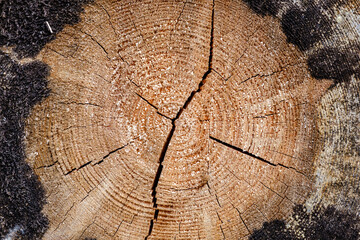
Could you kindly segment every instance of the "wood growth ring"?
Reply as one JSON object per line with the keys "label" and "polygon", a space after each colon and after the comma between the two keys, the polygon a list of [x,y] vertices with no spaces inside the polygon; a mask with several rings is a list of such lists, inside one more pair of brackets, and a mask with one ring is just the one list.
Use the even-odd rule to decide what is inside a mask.
{"label": "wood growth ring", "polygon": [[315,104],[332,82],[327,80],[316,80],[309,75],[304,54],[287,42],[278,19],[268,16],[260,16],[251,12],[245,3],[227,0],[215,1],[160,1],[156,2],[114,1],[99,0],[85,7],[81,22],[64,28],[53,42],[47,44],[37,57],[51,67],[49,80],[50,96],[34,109],[27,123],[27,145],[28,159],[44,186],[48,203],[43,210],[51,222],[43,239],[81,239],[89,236],[103,239],[246,239],[253,230],[261,227],[264,221],[289,218],[294,205],[304,203],[313,187],[313,161],[317,151],[316,113]]}

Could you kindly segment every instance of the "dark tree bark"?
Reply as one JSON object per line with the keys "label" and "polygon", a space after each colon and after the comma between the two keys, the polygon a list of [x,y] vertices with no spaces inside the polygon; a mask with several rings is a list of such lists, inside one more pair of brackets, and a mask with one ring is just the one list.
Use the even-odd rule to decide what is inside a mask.
{"label": "dark tree bark", "polygon": [[[16,145],[7,134],[2,142],[8,146],[2,153],[2,165],[26,166],[16,179],[25,176],[30,179],[26,194],[15,199],[19,192],[7,190],[28,185],[16,181],[3,187],[0,198],[3,203],[0,213],[1,237],[32,239],[43,235],[43,239],[249,239],[340,239],[345,236],[349,239],[358,239],[359,186],[359,65],[359,33],[352,24],[359,17],[356,2],[321,1],[308,3],[285,1],[236,1],[226,0],[204,1],[121,1],[99,0],[86,5],[81,17],[77,17],[83,1],[76,1],[55,14],[59,4],[53,3],[46,12],[42,1],[28,11],[41,14],[35,22],[43,25],[32,28],[40,35],[13,34],[9,3],[4,4],[3,52],[3,65],[10,64],[20,70],[10,74],[8,68],[4,68],[1,85],[4,89],[11,85],[29,90],[18,94],[10,90],[22,104],[15,105],[14,112],[7,112],[2,104],[1,114],[16,117],[10,124],[21,126],[16,129]],[[21,199],[29,199],[37,204],[32,208],[24,207],[23,215],[10,214],[12,208],[19,209]],[[2,179],[11,179],[15,176],[14,167],[1,168]],[[27,232],[26,216],[40,223]],[[30,108],[47,94],[47,86],[51,93],[28,114]],[[25,73],[29,78],[12,77],[11,84],[6,85],[10,75],[21,76]],[[43,191],[39,183],[44,187],[46,203],[42,212]],[[13,101],[4,91],[4,103]],[[6,124],[1,124],[2,132],[10,131]],[[19,118],[15,109],[26,109]],[[21,145],[24,130],[26,148]],[[32,174],[27,164],[31,166],[39,181]],[[30,79],[19,84],[16,79]],[[46,65],[50,67],[50,75],[44,80],[48,72]],[[32,26],[22,20],[23,26]],[[24,95],[31,100],[22,100]]]}

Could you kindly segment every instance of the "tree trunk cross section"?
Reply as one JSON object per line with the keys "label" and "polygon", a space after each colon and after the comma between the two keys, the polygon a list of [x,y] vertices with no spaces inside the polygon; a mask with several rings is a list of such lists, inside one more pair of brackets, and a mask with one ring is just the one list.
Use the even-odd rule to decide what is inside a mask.
{"label": "tree trunk cross section", "polygon": [[295,204],[304,203],[313,186],[313,159],[317,152],[316,113],[316,102],[330,85],[330,81],[313,79],[307,70],[305,57],[292,45],[287,43],[278,21],[270,16],[262,17],[252,13],[244,3],[229,0],[213,1],[116,1],[98,0],[86,7],[79,24],[67,27],[41,51],[37,58],[52,67],[49,84],[52,91],[49,97],[34,109],[26,127],[28,160],[46,189],[48,203],[43,210],[51,222],[43,239],[82,239],[89,237],[106,239],[246,239],[250,232],[261,227],[264,221],[289,218]]}

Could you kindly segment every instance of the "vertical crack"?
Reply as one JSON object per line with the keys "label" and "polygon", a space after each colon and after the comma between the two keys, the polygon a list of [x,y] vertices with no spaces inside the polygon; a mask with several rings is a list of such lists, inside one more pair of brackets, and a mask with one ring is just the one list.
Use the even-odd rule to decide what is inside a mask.
{"label": "vertical crack", "polygon": [[170,42],[172,39],[173,33],[176,29],[182,15],[184,11],[185,7],[188,2],[186,1],[185,1],[181,11],[175,23],[175,25],[170,35]]}
{"label": "vertical crack", "polygon": [[238,213],[240,219],[244,225],[250,235],[251,232],[249,228],[242,217],[241,214],[240,210],[237,208],[232,204],[233,208],[234,207]]}
{"label": "vertical crack", "polygon": [[221,225],[220,224],[220,228],[223,236],[223,239],[227,239],[226,238],[225,234]]}
{"label": "vertical crack", "polygon": [[200,92],[202,88],[206,81],[207,77],[212,71],[213,48],[214,30],[214,12],[215,0],[213,0],[212,3],[211,27],[210,36],[210,42],[209,55],[208,66],[207,70],[204,74],[198,86],[197,90],[192,91],[190,95],[187,99],[183,105],[176,114],[175,118],[171,119],[172,127],[168,135],[166,140],[159,158],[159,165],[155,177],[152,187],[153,207],[155,209],[153,218],[150,222],[149,230],[148,235],[144,238],[147,240],[151,234],[153,229],[154,223],[157,219],[159,214],[159,210],[157,204],[156,189],[158,185],[162,170],[163,170],[163,162],[165,158],[166,154],[172,138],[175,131],[176,127],[175,123],[177,119],[179,119],[184,109],[188,108],[187,107],[193,99],[196,93]]}

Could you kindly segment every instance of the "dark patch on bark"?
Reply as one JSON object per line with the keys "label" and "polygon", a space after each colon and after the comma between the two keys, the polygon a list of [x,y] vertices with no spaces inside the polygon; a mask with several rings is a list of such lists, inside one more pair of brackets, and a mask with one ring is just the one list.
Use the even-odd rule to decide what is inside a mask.
{"label": "dark patch on bark", "polygon": [[288,42],[292,43],[297,46],[298,46],[301,51],[307,50],[320,40],[327,39],[331,31],[331,22],[326,16],[322,14],[318,6],[309,4],[307,10],[302,10],[296,7],[293,7],[287,11],[284,15],[281,20],[281,25],[284,32],[287,37]]}
{"label": "dark patch on bark", "polygon": [[360,77],[360,45],[358,46],[352,46],[346,49],[342,50],[335,48],[327,48],[321,49],[317,51],[313,54],[309,56],[308,61],[308,65],[312,76],[319,79],[325,78],[330,79],[334,79],[336,83],[345,81],[349,81],[352,75]]}
{"label": "dark patch on bark", "polygon": [[358,225],[360,220],[354,214],[340,211],[331,206],[325,208],[317,207],[312,213],[307,213],[306,209],[302,206],[297,206],[294,210],[294,217],[299,216],[299,225],[298,227],[301,232],[304,232],[305,239],[309,239],[313,240],[318,239],[342,239],[355,240],[359,238],[359,234],[360,230]]}
{"label": "dark patch on bark", "polygon": [[[24,130],[25,120],[33,106],[49,94],[46,79],[49,73],[49,67],[44,63],[37,61],[25,64],[20,64],[13,60],[6,53],[0,52],[0,187],[0,238],[9,237],[19,239],[40,239],[48,226],[48,219],[41,213],[45,200],[44,190],[30,167],[25,161]],[[12,46],[18,58],[33,57],[64,28],[65,24],[74,24],[80,20],[79,16],[84,3],[91,2],[87,0],[31,0],[27,1],[15,0],[5,0],[0,2],[0,46]]]}
{"label": "dark patch on bark", "polygon": [[5,0],[0,2],[0,46],[15,46],[15,52],[21,57],[35,57],[45,45],[45,44],[54,39],[56,34],[62,30],[66,24],[74,24],[80,21],[79,15],[81,11],[83,11],[82,5],[91,1],[88,0],[30,0],[26,1],[20,0]]}
{"label": "dark patch on bark", "polygon": [[[316,43],[323,42],[330,38],[332,34],[335,34],[332,29],[335,25],[336,12],[335,9],[340,7],[348,2],[348,0],[322,0],[316,3],[312,0],[304,1],[302,9],[290,0],[243,0],[255,13],[262,15],[269,15],[276,16],[282,7],[285,12],[280,18],[282,29],[286,36],[288,42],[294,44],[302,51],[306,51],[314,47]],[[318,79],[331,79],[335,81],[335,84],[345,81],[349,81],[352,75],[360,77],[360,67],[359,52],[360,46],[356,46],[352,45],[345,48],[325,47],[317,50],[308,57],[308,65],[311,75]],[[349,42],[344,39],[345,46]]]}
{"label": "dark patch on bark", "polygon": [[265,15],[270,15],[275,16],[278,12],[281,6],[281,3],[286,1],[288,0],[244,0],[251,9],[258,14]]}
{"label": "dark patch on bark", "polygon": [[294,206],[293,218],[296,223],[290,221],[289,226],[286,226],[284,221],[275,220],[269,223],[264,223],[262,229],[254,231],[252,235],[248,238],[251,240],[260,240],[264,239],[271,240],[315,240],[340,240],[344,239],[351,240],[355,240],[359,239],[360,228],[359,223],[359,218],[354,214],[337,210],[334,206],[322,207],[316,207],[312,212],[308,213],[305,207],[301,205]]}
{"label": "dark patch on bark", "polygon": [[48,66],[38,61],[22,65],[18,64],[12,60],[5,54],[0,51],[0,150],[0,236],[5,237],[13,228],[18,229],[17,236],[21,236],[21,239],[38,239],[41,234],[46,230],[48,221],[41,211],[44,204],[44,191],[36,177],[29,166],[25,161],[25,157],[23,140],[24,136],[24,121],[32,107],[48,94],[47,82],[46,78],[49,72]]}
{"label": "dark patch on bark", "polygon": [[285,223],[284,221],[276,220],[269,223],[267,222],[264,223],[262,229],[254,231],[252,235],[249,238],[249,240],[270,240],[272,239],[291,240],[295,239],[295,235],[290,231],[286,228]]}

